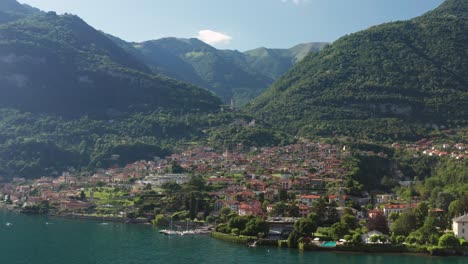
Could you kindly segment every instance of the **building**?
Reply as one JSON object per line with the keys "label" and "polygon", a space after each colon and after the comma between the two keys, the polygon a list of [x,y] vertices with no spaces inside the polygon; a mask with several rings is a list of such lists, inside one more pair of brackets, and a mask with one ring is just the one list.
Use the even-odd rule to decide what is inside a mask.
{"label": "building", "polygon": [[308,206],[312,206],[315,201],[319,201],[321,198],[321,196],[317,195],[302,195],[300,198],[301,203]]}
{"label": "building", "polygon": [[376,195],[375,199],[377,204],[385,204],[389,203],[395,199],[395,196],[391,194],[379,194],[381,195]]}
{"label": "building", "polygon": [[244,202],[240,203],[238,211],[239,216],[256,215],[262,215],[263,213],[262,209],[262,205],[259,201],[255,200],[250,200],[252,201]]}
{"label": "building", "polygon": [[278,238],[283,237],[287,238],[290,233],[294,230],[294,224],[301,218],[289,217],[272,217],[274,218],[269,218],[265,221],[268,223],[269,229],[269,233],[268,237],[271,238]]}
{"label": "building", "polygon": [[405,204],[391,204],[393,205],[389,205],[385,206],[383,210],[384,212],[385,217],[388,217],[392,212],[400,214],[404,211],[409,208],[414,208],[417,206],[414,204],[409,204],[411,205]]}
{"label": "building", "polygon": [[146,177],[144,181],[141,181],[145,184],[152,184],[150,185],[155,186],[159,187],[166,183],[174,182],[180,185],[188,183],[190,180],[190,176],[185,174],[164,174],[166,175],[162,175],[150,176]]}
{"label": "building", "polygon": [[311,212],[311,208],[309,206],[305,205],[300,205],[298,206],[299,208],[299,215],[302,217],[307,217]]}
{"label": "building", "polygon": [[452,221],[452,228],[456,237],[466,239],[464,240],[468,240],[468,214],[465,214],[465,215],[455,218]]}

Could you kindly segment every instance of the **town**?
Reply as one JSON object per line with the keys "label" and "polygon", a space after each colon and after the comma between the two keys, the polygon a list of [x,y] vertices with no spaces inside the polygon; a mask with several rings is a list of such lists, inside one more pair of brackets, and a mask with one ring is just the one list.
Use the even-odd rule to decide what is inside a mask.
{"label": "town", "polygon": [[[466,245],[468,234],[463,227],[468,221],[468,215],[459,215],[448,223],[447,218],[448,203],[444,208],[434,208],[417,196],[408,199],[391,192],[368,192],[352,178],[356,165],[349,146],[318,142],[302,139],[296,144],[278,147],[247,148],[239,143],[235,149],[218,151],[210,147],[193,147],[164,158],[157,157],[150,161],[139,161],[124,166],[98,170],[92,174],[72,172],[64,172],[59,178],[45,177],[34,180],[15,178],[10,182],[3,180],[0,191],[4,206],[24,213],[45,214],[81,218],[138,223],[152,223],[158,226],[183,228],[189,220],[191,227],[203,225],[213,227],[218,237],[225,235],[261,237],[267,241],[288,241],[289,245],[295,247],[300,242],[315,246],[330,246],[329,241],[337,241],[330,247],[360,243],[369,244],[426,244],[439,245],[439,238],[445,236],[463,240],[462,245]],[[413,144],[392,144],[393,149],[404,148],[415,156],[423,155],[440,157],[445,156],[458,160],[467,158],[465,147],[462,143],[453,145],[446,144],[436,145],[430,140],[423,140]],[[362,155],[385,157],[384,153],[360,151]],[[307,226],[308,221],[314,223],[305,231],[297,230],[300,225]],[[257,227],[246,232],[249,221],[255,222]],[[411,217],[419,223],[411,226],[405,226]],[[409,187],[415,182],[403,180],[399,184]],[[445,229],[451,229],[454,233],[443,234]],[[236,221],[245,223],[235,225]]]}

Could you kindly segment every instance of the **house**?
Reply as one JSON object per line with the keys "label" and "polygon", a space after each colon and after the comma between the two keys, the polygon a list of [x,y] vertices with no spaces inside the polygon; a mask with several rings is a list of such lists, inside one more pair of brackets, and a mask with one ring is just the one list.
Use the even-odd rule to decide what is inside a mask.
{"label": "house", "polygon": [[288,190],[292,188],[292,181],[290,180],[283,180],[279,181],[279,182],[281,189],[283,189]]}
{"label": "house", "polygon": [[188,183],[190,180],[190,176],[186,174],[164,174],[166,175],[147,176],[144,181],[141,181],[145,184],[149,184],[153,186],[157,186],[159,187],[166,183],[174,182],[180,185]]}
{"label": "house", "polygon": [[308,206],[312,206],[315,201],[319,201],[321,198],[321,196],[317,195],[302,195],[300,198],[301,203]]}
{"label": "house", "polygon": [[380,210],[376,209],[374,210],[369,210],[368,213],[368,217],[370,218],[374,218],[378,215],[384,215],[384,212]]}
{"label": "house", "polygon": [[253,215],[262,215],[263,213],[262,209],[262,205],[259,201],[255,200],[253,200],[246,202],[242,202],[239,207],[238,213],[240,216]]}
{"label": "house", "polygon": [[230,185],[235,183],[235,180],[230,178],[222,178],[212,177],[208,179],[208,185]]}
{"label": "house", "polygon": [[408,208],[414,208],[415,206],[416,205],[400,204],[391,204],[393,205],[389,205],[385,206],[383,210],[384,212],[385,217],[387,217],[393,212],[400,214],[401,213]]}
{"label": "house", "polygon": [[329,195],[329,203],[335,202],[340,206],[344,206],[345,204],[345,200],[346,202],[347,197],[346,195],[342,195],[338,196],[334,195]]}
{"label": "house", "polygon": [[377,204],[385,204],[390,202],[395,199],[395,196],[391,194],[379,194],[381,195],[376,195],[375,199]]}
{"label": "house", "polygon": [[231,212],[238,212],[240,204],[239,202],[235,201],[229,201],[228,200],[227,205],[231,210]]}
{"label": "house", "polygon": [[268,223],[269,229],[269,238],[277,237],[281,237],[282,236],[287,237],[294,229],[294,224],[301,218],[287,217],[272,217],[274,218],[269,218],[265,221]]}
{"label": "house", "polygon": [[465,214],[465,215],[455,218],[452,221],[452,228],[456,237],[466,239],[464,240],[468,240],[468,214]]}
{"label": "house", "polygon": [[216,202],[215,200],[214,207],[214,211],[216,211],[216,212],[221,210],[223,207],[227,207],[228,205],[229,204],[225,201],[221,200],[217,200]]}
{"label": "house", "polygon": [[298,206],[299,208],[299,215],[302,217],[307,217],[310,213],[311,211],[309,206],[305,205],[300,205]]}

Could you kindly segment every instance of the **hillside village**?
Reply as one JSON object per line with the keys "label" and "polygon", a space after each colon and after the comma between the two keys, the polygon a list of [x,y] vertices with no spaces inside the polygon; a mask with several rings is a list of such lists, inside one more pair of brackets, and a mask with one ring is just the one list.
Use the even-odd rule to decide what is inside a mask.
{"label": "hillside village", "polygon": [[[22,178],[14,178],[12,182],[3,184],[2,197],[7,196],[9,201],[24,207],[35,205],[42,201],[61,204],[61,209],[83,209],[92,204],[93,197],[89,197],[88,202],[80,201],[72,198],[80,196],[81,191],[96,187],[119,188],[130,190],[130,194],[134,196],[149,188],[159,190],[164,183],[173,182],[180,184],[188,183],[191,175],[202,175],[206,176],[207,185],[216,187],[219,191],[213,193],[213,197],[233,197],[233,192],[238,189],[245,198],[254,198],[261,193],[272,201],[274,196],[279,194],[279,190],[290,190],[299,195],[308,194],[308,190],[314,190],[315,194],[327,195],[325,186],[332,184],[338,185],[342,183],[349,169],[344,165],[346,158],[350,157],[350,152],[344,147],[328,144],[312,143],[306,140],[302,143],[283,147],[251,148],[248,152],[243,150],[242,145],[238,146],[237,151],[219,153],[208,147],[199,147],[153,161],[141,161],[129,164],[122,168],[102,169],[88,177],[78,177],[68,172],[57,178],[45,177],[31,181],[27,181]],[[173,164],[177,164],[184,173],[169,173]],[[226,203],[231,200],[226,198]]]}
{"label": "hillside village", "polygon": [[[330,226],[346,214],[351,214],[361,223],[376,221],[383,218],[386,226],[383,231],[388,230],[396,219],[407,209],[416,209],[422,207],[420,197],[405,199],[393,193],[368,193],[350,178],[353,169],[352,155],[348,146],[314,142],[305,139],[296,144],[280,147],[245,148],[241,143],[234,150],[217,151],[210,147],[196,147],[162,158],[156,158],[151,161],[139,161],[124,166],[98,170],[92,175],[64,172],[59,178],[45,177],[29,181],[22,178],[14,178],[12,182],[2,182],[0,192],[6,206],[27,213],[44,213],[67,216],[147,223],[159,215],[180,220],[190,218],[210,224],[216,223],[226,210],[241,217],[260,217],[270,224],[270,237],[285,236],[294,230],[294,223],[313,214],[321,214],[317,210],[330,210],[332,219],[328,219]],[[465,145],[434,145],[431,140],[423,140],[413,144],[402,145],[397,143],[392,145],[394,149],[404,148],[418,155],[428,155],[429,149],[432,153],[444,150],[455,159],[466,158]],[[203,195],[189,188],[190,196],[182,190],[195,179],[201,180]],[[427,209],[428,213],[439,218],[446,214],[445,210],[439,208]],[[362,154],[385,157],[386,154],[369,151]]]}

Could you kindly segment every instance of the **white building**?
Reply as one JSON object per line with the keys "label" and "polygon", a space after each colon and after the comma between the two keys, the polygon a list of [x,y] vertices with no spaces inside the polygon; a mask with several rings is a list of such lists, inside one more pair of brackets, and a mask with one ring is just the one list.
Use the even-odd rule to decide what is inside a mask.
{"label": "white building", "polygon": [[379,194],[381,195],[376,195],[376,203],[379,204],[385,204],[390,202],[395,199],[395,196],[391,194]]}
{"label": "white building", "polygon": [[455,218],[452,221],[452,228],[456,237],[466,239],[464,240],[468,240],[468,214],[465,214],[465,215]]}
{"label": "white building", "polygon": [[167,174],[163,175],[149,176],[142,181],[142,183],[147,184],[152,184],[150,185],[155,186],[159,187],[166,183],[174,182],[180,185],[188,183],[190,180],[190,176],[186,174]]}

